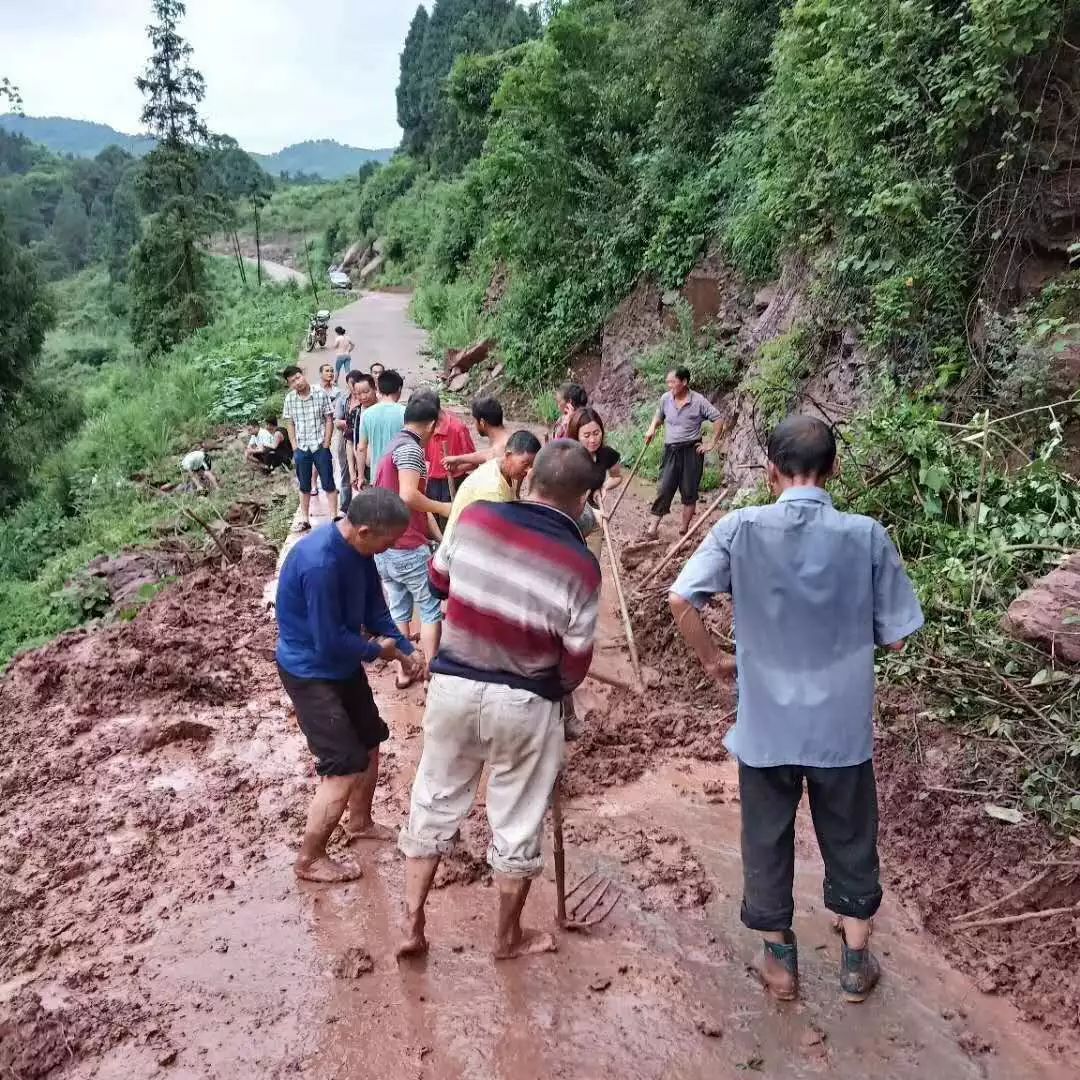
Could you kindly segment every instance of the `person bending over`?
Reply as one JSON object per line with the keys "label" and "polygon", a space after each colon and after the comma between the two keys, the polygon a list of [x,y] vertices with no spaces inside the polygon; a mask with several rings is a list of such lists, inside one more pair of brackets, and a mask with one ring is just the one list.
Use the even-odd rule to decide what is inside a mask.
{"label": "person bending over", "polygon": [[357,865],[333,861],[325,848],[347,806],[349,813],[347,833],[352,839],[388,840],[393,832],[372,820],[372,805],[379,774],[379,744],[389,736],[362,666],[377,660],[396,660],[408,671],[418,673],[421,667],[412,645],[400,634],[387,608],[373,558],[393,545],[409,524],[409,510],[395,493],[373,488],[354,497],[345,520],[320,528],[295,544],[282,564],[275,598],[279,637],[276,654],[279,677],[293,704],[300,728],[315,759],[320,782],[309,810],[301,848],[293,868],[299,878],[323,882],[347,881],[361,875]]}
{"label": "person bending over", "polygon": [[797,942],[792,928],[796,814],[805,784],[813,823],[825,865],[824,905],[842,920],[840,990],[850,1002],[864,1001],[878,980],[881,967],[869,948],[871,921],[882,899],[877,848],[878,809],[872,756],[875,646],[899,650],[905,638],[923,625],[923,616],[910,581],[884,526],[867,517],[837,511],[823,487],[835,469],[836,445],[831,429],[817,418],[793,415],[777,426],[768,443],[768,483],[777,501],[771,505],[740,509],[727,514],[713,528],[671,587],[670,603],[678,628],[712,677],[726,682],[735,666],[715,645],[698,612],[716,593],[733,596],[739,697],[736,724],[723,741],[739,766],[744,886],[741,921],[764,936],[761,977],[775,998],[793,999],[798,993]]}
{"label": "person bending over", "polygon": [[529,431],[523,429],[515,432],[506,440],[503,452],[500,458],[486,462],[469,475],[462,484],[452,505],[451,513],[443,533],[443,545],[447,542],[456,521],[464,509],[476,502],[485,501],[498,503],[514,501],[518,498],[522,483],[532,468],[535,458],[541,447],[539,440]]}

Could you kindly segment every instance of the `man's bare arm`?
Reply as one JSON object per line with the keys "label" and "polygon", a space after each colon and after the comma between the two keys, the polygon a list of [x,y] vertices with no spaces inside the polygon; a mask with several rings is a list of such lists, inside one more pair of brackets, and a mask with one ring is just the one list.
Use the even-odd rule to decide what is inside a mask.
{"label": "man's bare arm", "polygon": [[433,501],[420,491],[420,472],[408,469],[399,469],[398,475],[399,483],[399,495],[411,511],[449,517],[451,510],[451,504]]}
{"label": "man's bare arm", "polygon": [[718,681],[727,680],[735,670],[735,662],[734,658],[720,650],[706,628],[699,612],[689,601],[672,592],[669,596],[669,602],[678,630],[696,655],[709,676]]}

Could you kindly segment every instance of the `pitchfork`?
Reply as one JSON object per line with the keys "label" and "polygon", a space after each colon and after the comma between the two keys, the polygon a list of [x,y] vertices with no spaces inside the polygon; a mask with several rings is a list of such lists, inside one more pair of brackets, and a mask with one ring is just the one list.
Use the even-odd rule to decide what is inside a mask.
{"label": "pitchfork", "polygon": [[595,871],[589,873],[567,892],[565,876],[565,860],[560,776],[554,788],[552,804],[553,843],[557,902],[557,922],[560,928],[570,930],[587,930],[603,921],[615,907],[622,895],[613,885],[612,881]]}

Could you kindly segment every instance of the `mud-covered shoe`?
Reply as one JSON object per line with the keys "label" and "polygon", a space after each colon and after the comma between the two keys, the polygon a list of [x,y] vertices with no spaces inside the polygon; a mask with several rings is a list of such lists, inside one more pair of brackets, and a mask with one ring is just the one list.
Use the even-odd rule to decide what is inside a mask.
{"label": "mud-covered shoe", "polygon": [[880,978],[880,964],[868,946],[861,949],[851,949],[843,939],[842,946],[840,981],[843,996],[848,1002],[861,1003],[868,997]]}
{"label": "mud-covered shoe", "polygon": [[787,1001],[795,999],[798,993],[798,961],[796,936],[792,930],[786,930],[784,944],[763,941],[763,957],[758,969],[759,974],[767,990],[776,1000]]}

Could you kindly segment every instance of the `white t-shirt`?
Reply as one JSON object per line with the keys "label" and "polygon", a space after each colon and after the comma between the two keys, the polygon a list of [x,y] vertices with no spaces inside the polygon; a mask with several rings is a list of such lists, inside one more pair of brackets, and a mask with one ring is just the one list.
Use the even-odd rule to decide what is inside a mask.
{"label": "white t-shirt", "polygon": [[275,436],[270,433],[266,428],[260,428],[257,434],[249,437],[248,447],[251,449],[272,449],[276,444]]}
{"label": "white t-shirt", "polygon": [[195,449],[184,456],[181,462],[181,467],[183,471],[193,472],[207,469],[208,467],[205,451],[201,449]]}

